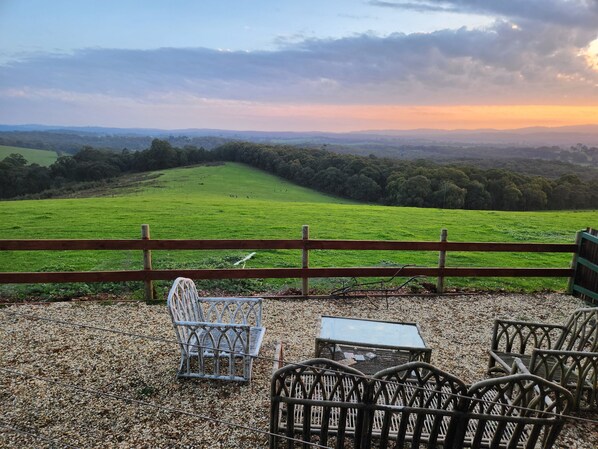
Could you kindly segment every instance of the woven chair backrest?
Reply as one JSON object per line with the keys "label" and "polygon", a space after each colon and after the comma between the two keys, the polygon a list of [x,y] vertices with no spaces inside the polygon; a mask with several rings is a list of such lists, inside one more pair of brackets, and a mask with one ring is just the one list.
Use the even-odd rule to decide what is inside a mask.
{"label": "woven chair backrest", "polygon": [[198,305],[200,315],[203,321],[212,323],[235,324],[240,324],[258,327],[262,326],[262,298],[212,298],[204,297],[199,299]]}
{"label": "woven chair backrest", "polygon": [[[463,420],[463,410],[467,401],[466,396],[467,388],[461,380],[433,366],[423,362],[414,362],[387,369],[375,374],[372,383],[372,399],[374,404],[373,427],[373,436],[380,435],[380,448],[388,448],[392,439],[392,447],[403,447],[407,442],[413,447],[425,447],[430,448],[451,447],[458,424]],[[376,428],[376,423],[380,423],[380,429]]]}
{"label": "woven chair backrest", "polygon": [[556,345],[555,349],[569,351],[598,352],[598,307],[596,308],[587,308],[576,310],[567,323],[566,328]]}
{"label": "woven chair backrest", "polygon": [[199,297],[195,284],[191,279],[180,277],[175,280],[168,296],[167,305],[173,321],[218,323],[227,324],[243,324],[258,327],[262,326],[262,298],[221,298]]}
{"label": "woven chair backrest", "polygon": [[198,301],[198,294],[194,282],[190,279],[179,277],[174,282],[169,293],[167,301],[167,306],[173,321],[194,322],[204,322],[202,310],[199,306]]}
{"label": "woven chair backrest", "polygon": [[[336,447],[360,447],[365,413],[368,381],[359,371],[327,359],[314,359],[301,362],[299,365],[287,365],[274,373],[271,384],[272,409],[271,414],[271,431],[278,434],[284,429],[284,435],[294,435],[301,439],[309,441],[314,438],[323,446],[329,445],[329,440],[334,439]],[[270,447],[276,447],[283,442],[274,436]],[[293,447],[291,441],[285,441],[286,447]]]}
{"label": "woven chair backrest", "polygon": [[338,448],[367,449],[374,447],[381,449],[392,447],[400,448],[437,449],[443,448],[544,449],[552,448],[573,403],[573,397],[569,391],[543,378],[529,374],[515,374],[481,381],[467,389],[461,380],[423,362],[415,362],[381,371],[368,379],[358,371],[327,359],[312,359],[297,365],[288,365],[273,373],[271,388],[270,448],[304,448],[309,446],[287,440],[285,436]]}
{"label": "woven chair backrest", "polygon": [[469,447],[525,448],[529,449],[536,448],[539,439],[542,449],[551,447],[564,422],[564,416],[572,405],[573,399],[570,393],[561,387],[540,377],[529,374],[517,374],[485,380],[472,385],[467,393],[470,398],[468,413],[469,421],[465,429],[464,446]]}

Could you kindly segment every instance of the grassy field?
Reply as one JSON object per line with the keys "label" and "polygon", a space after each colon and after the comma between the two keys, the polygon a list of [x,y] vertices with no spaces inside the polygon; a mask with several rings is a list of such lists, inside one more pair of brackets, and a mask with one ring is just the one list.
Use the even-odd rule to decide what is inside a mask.
{"label": "grassy field", "polygon": [[[0,239],[41,238],[139,238],[141,223],[150,224],[152,238],[175,239],[232,238],[301,238],[301,225],[310,224],[310,238],[437,241],[442,228],[447,228],[449,241],[573,242],[577,230],[598,224],[598,214],[594,211],[542,212],[535,213],[404,208],[359,204],[313,192],[257,170],[236,163],[217,166],[203,166],[162,171],[160,177],[142,182],[133,189],[106,191],[98,198],[62,199],[0,202]],[[108,252],[5,252],[0,254],[0,271],[48,271],[141,269],[142,259],[140,252]],[[329,251],[315,251],[310,254],[310,266],[369,266],[413,264],[433,266],[438,262],[436,253]],[[570,254],[448,253],[447,266],[510,266],[567,267],[570,260]],[[154,268],[232,267],[232,263],[246,255],[250,251],[200,252],[154,251]],[[565,289],[565,279],[512,279],[449,280],[449,285],[478,288],[501,288],[517,290]],[[299,267],[302,259],[299,251],[259,251],[246,267]],[[324,291],[341,285],[340,280],[312,281],[312,285]],[[258,289],[271,287],[255,281],[243,281],[238,285]],[[16,287],[2,286],[0,293],[10,294]],[[298,287],[298,281],[288,280],[283,286]],[[282,289],[282,280],[272,284]],[[88,286],[77,287],[83,294]]]}
{"label": "grassy field", "polygon": [[52,151],[24,148],[0,145],[0,160],[14,153],[22,154],[29,163],[35,163],[42,166],[48,166],[52,164],[57,158],[56,152]]}

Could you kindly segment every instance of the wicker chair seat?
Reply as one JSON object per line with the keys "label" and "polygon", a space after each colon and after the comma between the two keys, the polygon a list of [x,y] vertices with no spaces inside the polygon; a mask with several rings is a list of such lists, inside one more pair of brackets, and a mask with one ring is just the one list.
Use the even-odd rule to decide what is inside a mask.
{"label": "wicker chair seat", "polygon": [[488,374],[493,375],[505,375],[510,373],[515,359],[519,358],[523,364],[531,373],[557,383],[572,392],[574,399],[574,410],[598,410],[598,308],[583,308],[573,313],[567,324],[563,325],[505,320],[496,320],[489,355]]}
{"label": "wicker chair seat", "polygon": [[[501,352],[492,352],[491,355],[506,371],[511,370],[516,358],[520,359],[529,372],[532,362],[532,356],[530,355]],[[561,366],[553,361],[548,360],[545,365],[540,365],[534,370],[534,374],[544,378],[548,377],[549,373],[553,382],[560,383],[563,376],[563,370]],[[575,372],[567,372],[566,376],[568,384],[573,385],[584,384],[588,387],[592,387],[591,379],[582,378],[581,380]]]}

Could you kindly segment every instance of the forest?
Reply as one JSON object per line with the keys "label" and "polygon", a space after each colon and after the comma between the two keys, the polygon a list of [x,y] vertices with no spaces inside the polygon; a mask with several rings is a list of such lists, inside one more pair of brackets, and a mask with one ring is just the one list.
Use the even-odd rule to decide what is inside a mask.
{"label": "forest", "polygon": [[405,160],[335,153],[325,149],[304,149],[290,146],[261,144],[244,142],[229,142],[210,150],[189,145],[179,148],[164,140],[154,139],[149,148],[139,151],[125,149],[120,152],[100,150],[87,146],[73,155],[64,155],[48,167],[31,164],[21,155],[13,154],[0,161],[0,199],[46,198],[60,195],[65,188],[82,188],[111,180],[123,174],[145,172],[209,162],[241,162],[277,175],[298,184],[338,196],[365,202],[389,205],[444,208],[450,209],[539,210],[598,209],[598,178],[580,179],[576,174],[565,174],[556,179],[521,174],[507,169],[482,169],[469,165],[455,164],[443,165],[423,160]]}

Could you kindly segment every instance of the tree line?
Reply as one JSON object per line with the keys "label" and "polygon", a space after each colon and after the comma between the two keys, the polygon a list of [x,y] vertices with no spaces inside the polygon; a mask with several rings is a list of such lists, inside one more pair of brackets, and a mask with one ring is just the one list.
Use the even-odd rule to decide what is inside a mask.
{"label": "tree line", "polygon": [[[141,135],[117,134],[108,134],[82,131],[76,132],[66,130],[62,131],[54,130],[52,131],[0,131],[0,145],[55,151],[59,154],[76,154],[84,147],[89,146],[99,149],[106,149],[116,151],[125,148],[136,151],[146,150],[151,145],[152,137]],[[229,141],[227,138],[212,136],[198,136],[171,135],[161,137],[172,145],[181,147],[190,146],[203,147],[207,149],[212,149]]]}
{"label": "tree line", "polygon": [[50,197],[55,189],[78,183],[84,184],[109,180],[123,174],[157,170],[209,162],[226,161],[241,162],[269,172],[304,186],[335,195],[362,201],[389,205],[462,209],[529,210],[598,209],[598,179],[582,180],[573,173],[554,179],[538,176],[529,176],[502,169],[482,169],[466,165],[441,165],[422,160],[403,160],[333,153],[322,149],[301,149],[294,147],[243,142],[227,143],[211,150],[189,146],[178,148],[163,140],[154,139],[146,150],[117,152],[86,147],[72,156],[62,156],[48,168],[29,163],[21,155],[12,154],[0,162],[0,198],[16,198],[34,194]]}

